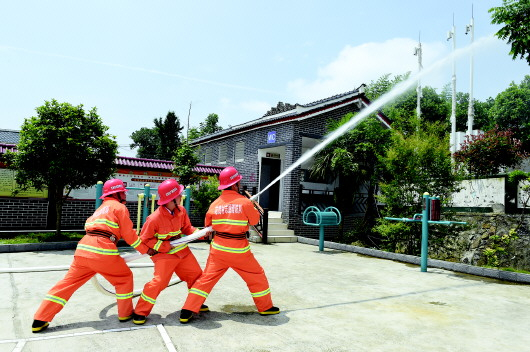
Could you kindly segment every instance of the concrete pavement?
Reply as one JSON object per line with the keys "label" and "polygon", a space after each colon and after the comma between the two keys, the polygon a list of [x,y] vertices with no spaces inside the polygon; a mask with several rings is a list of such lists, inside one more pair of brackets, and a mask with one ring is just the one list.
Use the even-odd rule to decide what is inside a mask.
{"label": "concrete pavement", "polygon": [[[318,252],[318,246],[300,243],[280,243],[271,245],[251,244],[252,251],[267,272],[274,302],[282,311],[279,315],[263,317],[258,315],[244,282],[232,271],[227,272],[214,289],[207,300],[212,312],[202,313],[185,326],[178,322],[179,312],[187,293],[186,285],[180,284],[167,288],[158,298],[152,313],[144,326],[118,322],[115,299],[101,293],[89,282],[77,291],[44,333],[31,334],[32,316],[49,288],[64,276],[64,271],[15,273],[0,273],[0,285],[4,298],[0,302],[0,311],[3,327],[0,331],[0,351],[148,351],[383,351],[530,351],[530,289],[528,285],[463,274],[438,268],[429,268],[427,272],[420,272],[419,266],[333,249]],[[0,268],[15,268],[70,265],[73,250],[33,252],[13,252],[0,254]],[[135,268],[135,289],[139,290],[152,276],[152,268]],[[194,242],[190,247],[203,267],[208,254],[208,244]],[[149,258],[137,261],[148,263]]]}

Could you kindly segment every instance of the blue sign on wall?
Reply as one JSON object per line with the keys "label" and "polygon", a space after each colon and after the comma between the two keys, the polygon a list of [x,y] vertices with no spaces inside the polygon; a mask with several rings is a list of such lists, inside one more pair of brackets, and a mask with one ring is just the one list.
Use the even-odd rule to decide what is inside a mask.
{"label": "blue sign on wall", "polygon": [[268,143],[275,143],[276,141],[276,131],[270,131],[269,133],[268,131],[267,142]]}

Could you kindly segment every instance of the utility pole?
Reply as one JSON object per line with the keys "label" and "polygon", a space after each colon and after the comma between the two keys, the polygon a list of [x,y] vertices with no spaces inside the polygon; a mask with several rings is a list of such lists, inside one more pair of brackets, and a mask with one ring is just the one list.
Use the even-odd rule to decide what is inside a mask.
{"label": "utility pole", "polygon": [[[422,80],[418,79],[417,86],[417,107],[416,109],[418,122],[419,121],[421,120],[421,100],[422,96],[421,81]],[[414,55],[418,57],[418,72],[421,72],[422,68],[422,55],[421,36],[421,32],[419,35],[419,40],[418,45],[419,46],[414,48]]]}
{"label": "utility pole", "polygon": [[189,122],[191,110],[192,102],[190,102],[189,110],[188,114],[187,123],[187,127],[186,138],[188,141],[189,137],[189,134],[190,122]]}
{"label": "utility pole", "polygon": [[[473,82],[474,60],[473,49],[471,49],[470,60],[470,86],[468,108],[467,135],[471,136],[473,132],[474,114],[474,110],[473,87]],[[472,15],[470,24],[466,26],[466,30],[465,34],[470,33],[471,47],[474,41],[474,25],[473,10],[472,6]]]}
{"label": "utility pole", "polygon": [[[452,108],[450,122],[451,120],[451,152],[452,154],[456,152],[456,145],[457,141],[456,140],[456,61],[453,54],[452,65]],[[454,54],[456,47],[455,35],[454,14],[453,15],[453,25],[452,30],[447,33],[447,40],[452,39],[452,49]]]}

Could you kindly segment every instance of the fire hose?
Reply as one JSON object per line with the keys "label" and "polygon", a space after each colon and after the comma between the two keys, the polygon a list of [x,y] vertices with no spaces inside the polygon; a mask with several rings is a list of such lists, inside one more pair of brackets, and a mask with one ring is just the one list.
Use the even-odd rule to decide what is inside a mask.
{"label": "fire hose", "polygon": [[[47,266],[45,267],[8,268],[0,268],[0,273],[18,273],[37,272],[60,271],[68,270],[70,266]],[[190,235],[174,240],[170,242],[171,246],[175,246],[180,244],[187,243],[205,236],[209,232],[213,230],[210,226],[197,231]],[[127,254],[121,256],[130,268],[138,268],[153,267],[154,264],[150,263],[130,263],[130,262],[149,256],[146,254],[137,253]],[[115,292],[113,289],[105,288],[99,281],[96,274],[91,280],[92,283],[99,292],[111,296],[115,296]],[[169,282],[168,287],[175,285],[183,281],[178,279],[174,279]],[[141,294],[142,290],[133,290],[133,296],[138,296]]]}

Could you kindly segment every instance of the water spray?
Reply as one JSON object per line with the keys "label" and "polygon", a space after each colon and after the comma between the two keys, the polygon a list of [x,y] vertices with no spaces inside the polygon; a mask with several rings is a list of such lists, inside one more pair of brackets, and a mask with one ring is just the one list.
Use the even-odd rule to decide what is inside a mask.
{"label": "water spray", "polygon": [[404,81],[397,84],[394,88],[377,99],[361,111],[352,119],[325,137],[322,142],[318,144],[303,155],[290,166],[275,179],[264,188],[249,199],[254,200],[273,185],[310,158],[322,150],[328,145],[344,134],[350,129],[354,128],[371,114],[377,111],[387,104],[406,92],[419,80],[425,76],[443,67],[472,50],[476,48],[490,44],[495,40],[494,36],[484,37],[465,47],[454,51],[446,57],[441,59]]}

